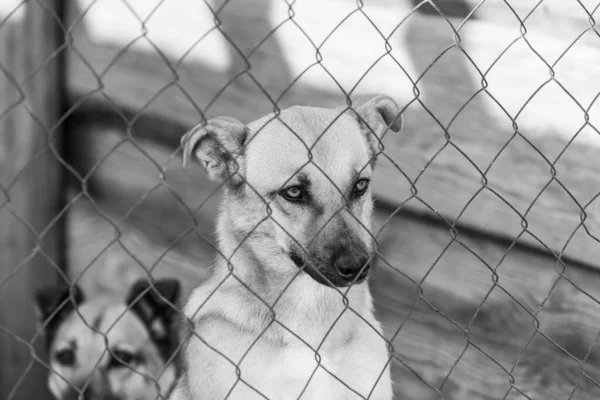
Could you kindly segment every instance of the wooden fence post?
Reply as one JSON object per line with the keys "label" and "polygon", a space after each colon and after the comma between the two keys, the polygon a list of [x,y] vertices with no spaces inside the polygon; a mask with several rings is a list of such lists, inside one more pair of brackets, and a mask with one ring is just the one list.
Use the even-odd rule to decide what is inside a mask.
{"label": "wooden fence post", "polygon": [[[0,3],[0,399],[51,399],[46,383],[48,371],[32,355],[28,345],[36,331],[36,321],[32,299],[35,288],[56,282],[59,270],[55,267],[62,264],[62,232],[59,221],[54,221],[60,210],[63,190],[60,165],[56,155],[61,152],[60,129],[55,127],[60,116],[63,88],[59,46],[64,43],[58,23],[60,0],[29,0],[24,2],[8,0]],[[43,361],[47,359],[41,340],[36,340],[32,348]]]}

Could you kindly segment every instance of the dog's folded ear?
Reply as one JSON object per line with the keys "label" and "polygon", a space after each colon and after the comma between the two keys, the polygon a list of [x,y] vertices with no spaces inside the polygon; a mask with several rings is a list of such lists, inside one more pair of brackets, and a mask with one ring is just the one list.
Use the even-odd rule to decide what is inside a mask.
{"label": "dog's folded ear", "polygon": [[50,344],[56,330],[62,321],[80,304],[84,301],[84,297],[80,288],[76,285],[70,286],[65,283],[62,283],[54,286],[42,288],[38,290],[34,293],[35,309],[39,323],[43,330],[46,336],[47,344]]}
{"label": "dog's folded ear", "polygon": [[170,357],[174,349],[177,345],[177,311],[174,307],[178,306],[181,288],[178,280],[165,278],[163,279],[155,279],[152,286],[146,279],[140,279],[134,283],[126,299],[126,303],[130,308],[142,321],[147,326],[153,340],[161,350],[166,360]]}
{"label": "dog's folded ear", "polygon": [[367,137],[374,154],[379,154],[380,150],[380,142],[388,131],[391,130],[398,133],[403,127],[403,120],[400,109],[396,102],[390,97],[381,94],[375,95],[360,95],[353,98],[351,107],[354,112],[354,116],[358,121]]}
{"label": "dog's folded ear", "polygon": [[232,183],[238,183],[242,181],[239,174],[243,174],[241,159],[243,147],[248,135],[248,129],[242,122],[230,117],[217,117],[194,127],[183,136],[181,140],[183,151],[183,169],[187,168],[191,160],[192,154],[196,156],[205,169],[209,178],[216,181],[222,181],[228,178],[232,179]]}

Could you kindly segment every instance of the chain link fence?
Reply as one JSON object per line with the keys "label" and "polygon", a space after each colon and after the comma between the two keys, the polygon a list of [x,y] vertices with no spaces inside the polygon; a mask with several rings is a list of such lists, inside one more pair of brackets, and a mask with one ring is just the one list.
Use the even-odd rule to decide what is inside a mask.
{"label": "chain link fence", "polygon": [[[595,344],[600,334],[598,277],[594,264],[597,245],[597,144],[595,75],[581,67],[599,41],[595,15],[600,3],[572,1],[566,6],[555,2],[465,1],[407,1],[402,12],[382,0],[375,3],[380,16],[392,9],[389,26],[380,29],[366,2],[338,5],[345,17],[334,20],[335,3],[307,8],[322,20],[333,19],[332,30],[315,40],[302,22],[302,1],[200,3],[205,25],[199,25],[194,40],[178,39],[178,17],[184,30],[184,12],[200,12],[196,3],[169,0],[147,3],[127,0],[63,2],[24,0],[0,5],[0,127],[0,200],[2,332],[0,393],[8,399],[56,394],[108,398],[165,398],[172,391],[187,341],[194,337],[219,353],[216,347],[196,332],[190,315],[203,310],[181,311],[192,289],[206,280],[214,259],[224,272],[206,302],[224,285],[243,286],[251,303],[267,309],[270,314],[238,361],[225,357],[237,375],[229,394],[243,385],[260,398],[270,398],[246,379],[242,362],[273,325],[314,352],[316,367],[297,395],[303,396],[317,370],[334,378],[359,398],[369,398],[320,362],[323,344],[340,319],[352,314],[375,331],[388,350],[396,399],[488,399],[597,398],[600,393],[600,364]],[[377,265],[370,279],[377,319],[384,325],[380,333],[352,307],[351,289],[337,287],[340,311],[317,345],[309,343],[283,322],[294,318],[278,314],[278,302],[306,271],[300,267],[277,296],[264,299],[236,264],[250,242],[270,228],[276,230],[307,256],[330,222],[343,215],[369,234],[375,245],[370,261]],[[220,155],[232,169],[223,183],[208,182],[199,162],[182,171],[181,136],[199,122],[202,130],[213,116],[227,115],[248,123],[270,112],[269,116],[251,136],[251,142],[273,125],[302,142],[308,157],[276,192],[288,189],[297,172],[311,170],[324,175],[334,195],[343,199],[306,241],[300,239],[276,217],[274,200],[249,182],[232,154]],[[400,106],[386,122],[386,131],[402,114],[405,130],[374,139],[374,152],[361,171],[377,158],[372,190],[375,196],[374,226],[352,211],[346,191],[324,168],[319,146],[352,116],[373,135],[381,136],[356,102],[357,94],[375,91],[394,97]],[[213,232],[223,191],[234,179],[256,207],[236,247],[219,243]],[[513,97],[496,71],[518,46],[546,75],[510,87],[526,87],[523,98]],[[282,110],[298,102],[308,105],[338,105],[309,144]],[[371,28],[363,44],[374,53],[349,57],[345,51],[361,44],[336,34],[351,19]],[[301,61],[276,34],[291,27],[308,43],[313,58]],[[196,46],[217,37],[224,51],[196,56],[209,65],[194,76]],[[491,35],[484,39],[469,35],[470,24],[502,25],[512,39]],[[523,117],[545,90],[551,90],[547,108],[564,115]],[[328,62],[332,41],[346,44],[342,67]],[[544,36],[559,36],[563,45],[546,58]],[[485,58],[470,52],[468,45],[479,41],[493,49]],[[556,122],[558,133],[538,136],[534,128],[549,129],[544,117]],[[391,38],[411,23],[405,43]],[[564,34],[538,21],[552,17]],[[397,74],[378,80],[370,76],[388,70]],[[273,15],[281,10],[266,26],[260,16]],[[329,84],[310,76],[317,69]],[[318,280],[331,278],[314,269]],[[394,66],[378,70],[383,60]],[[54,42],[38,44],[49,35]]]}

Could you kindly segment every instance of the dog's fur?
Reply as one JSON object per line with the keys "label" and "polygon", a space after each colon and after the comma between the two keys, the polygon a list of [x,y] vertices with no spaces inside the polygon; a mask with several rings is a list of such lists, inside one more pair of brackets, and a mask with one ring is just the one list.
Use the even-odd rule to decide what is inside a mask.
{"label": "dog's fur", "polygon": [[282,111],[279,116],[269,115],[246,126],[233,118],[219,117],[194,128],[182,138],[185,168],[193,154],[201,161],[211,179],[224,182],[224,191],[217,229],[220,255],[211,278],[191,294],[184,312],[193,327],[183,354],[184,369],[170,400],[267,399],[392,399],[392,388],[387,347],[373,312],[372,300],[366,280],[373,244],[370,228],[373,203],[368,185],[376,158],[382,149],[380,141],[387,130],[400,131],[402,122],[398,105],[386,95],[357,97],[350,108],[328,109],[296,106]]}
{"label": "dog's fur", "polygon": [[157,381],[164,399],[176,380],[176,367],[172,356],[179,345],[177,316],[170,304],[177,305],[180,289],[179,281],[168,279],[154,280],[153,288],[146,280],[139,280],[133,284],[126,299],[110,296],[100,296],[87,300],[76,285],[71,289],[64,285],[45,288],[36,292],[36,305],[48,348],[50,372],[48,379],[49,388],[56,399],[139,400],[158,399]]}

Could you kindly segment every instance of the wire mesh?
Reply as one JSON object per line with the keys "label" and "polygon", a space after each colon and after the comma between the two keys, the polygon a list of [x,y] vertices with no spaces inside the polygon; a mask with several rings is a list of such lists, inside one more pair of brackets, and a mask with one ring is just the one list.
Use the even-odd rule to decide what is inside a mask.
{"label": "wire mesh", "polygon": [[[600,328],[589,314],[599,303],[596,291],[584,281],[594,282],[594,273],[572,272],[574,263],[564,254],[584,235],[596,247],[594,202],[600,194],[595,186],[584,199],[573,188],[574,177],[561,175],[561,162],[585,129],[599,133],[590,115],[598,95],[583,101],[562,82],[557,71],[561,60],[588,36],[599,36],[594,17],[600,3],[572,1],[569,16],[586,22],[553,61],[547,60],[538,49],[528,27],[549,1],[531,2],[524,6],[510,1],[494,2],[514,25],[513,40],[481,67],[468,50],[468,28],[492,1],[410,2],[406,12],[395,20],[393,29],[380,29],[364,3],[359,0],[322,40],[313,39],[297,18],[299,2],[273,0],[260,6],[246,2],[201,3],[214,23],[177,56],[152,34],[152,20],[171,0],[145,4],[124,0],[113,0],[134,22],[139,33],[101,62],[90,57],[78,28],[103,1],[81,1],[75,16],[46,2],[29,0],[1,7],[0,38],[35,4],[42,7],[50,19],[59,25],[61,44],[29,75],[16,74],[8,60],[0,60],[0,77],[11,94],[1,99],[0,123],[15,113],[26,113],[47,135],[46,145],[0,182],[0,213],[37,238],[28,256],[3,267],[0,292],[38,256],[59,275],[63,285],[41,306],[48,307],[39,330],[32,338],[20,336],[8,323],[0,320],[5,342],[24,345],[32,359],[15,382],[0,382],[8,399],[16,398],[33,365],[43,364],[51,378],[42,384],[85,398],[91,393],[108,398],[165,398],[175,386],[178,362],[192,337],[219,354],[235,369],[236,378],[225,398],[244,385],[260,398],[269,398],[248,379],[241,364],[270,329],[279,329],[313,352],[316,364],[297,397],[302,398],[318,371],[325,373],[360,398],[372,398],[374,387],[363,393],[324,364],[324,343],[341,319],[353,314],[366,329],[372,329],[390,352],[385,368],[391,367],[396,398],[482,399],[595,398],[600,392],[596,347]],[[238,163],[223,183],[195,182],[181,171],[182,154],[179,139],[192,124],[189,120],[164,122],[178,113],[168,110],[158,117],[152,114],[162,96],[174,89],[203,122],[194,129],[219,129],[219,121],[210,118],[222,96],[249,85],[257,88],[248,95],[267,102],[272,113],[250,136],[250,143],[274,123],[302,142],[308,158],[277,191],[285,190],[296,174],[307,167],[316,168],[343,200],[311,238],[303,244],[274,216],[274,199],[248,182]],[[310,259],[310,249],[330,222],[347,213],[376,243],[370,259],[378,265],[371,282],[377,317],[385,323],[381,331],[354,309],[348,295],[352,288],[332,288],[343,307],[315,346],[286,324],[294,316],[277,314],[276,308],[290,286],[306,273],[304,264],[276,297],[266,299],[245,281],[246,272],[234,264],[253,236],[264,234],[265,225],[279,230]],[[398,111],[406,120],[417,106],[440,134],[423,153],[428,156],[417,174],[408,173],[392,151],[393,142],[377,139],[373,155],[360,171],[367,169],[375,159],[387,165],[386,173],[372,179],[402,180],[409,189],[409,195],[382,199],[376,206],[377,229],[370,229],[359,215],[354,215],[347,192],[315,159],[315,148],[342,119],[352,115],[368,134],[378,135],[354,103],[363,83],[384,58],[396,64],[398,76],[409,80],[413,95]],[[195,320],[217,292],[233,282],[247,290],[248,301],[265,309],[258,334],[235,361],[196,331]],[[33,162],[49,154],[57,160],[67,183],[62,206],[41,230],[21,215],[13,194]],[[328,76],[337,92],[322,95],[339,101],[338,113],[310,144],[281,116],[288,97],[314,69]],[[583,115],[559,151],[550,153],[522,127],[520,118],[540,92],[551,85],[558,88]],[[83,65],[95,87],[74,97],[68,67],[62,85],[70,104],[53,126],[46,126],[31,106],[25,88],[51,61],[61,57]],[[351,18],[360,18],[375,30],[384,50],[352,86],[343,83],[323,53],[340,28]],[[233,58],[222,87],[203,105],[196,104],[192,90],[182,83],[190,53],[211,35],[221,37]],[[521,104],[507,104],[490,89],[491,74],[514,47],[523,45],[550,73]],[[450,54],[460,58],[479,84],[460,107],[442,117],[427,103],[423,81]],[[511,130],[486,164],[473,156],[473,146],[451,130],[481,96],[500,111]],[[220,194],[234,179],[264,209],[227,255],[212,230]],[[447,31],[449,44],[415,74],[395,52],[393,35],[418,16],[432,18]],[[468,200],[453,213],[438,210],[422,183],[436,162],[446,162],[451,151],[453,163],[467,163],[479,180]],[[143,43],[150,57],[168,72],[148,86],[158,88],[135,108],[106,88],[126,56]],[[536,191],[524,207],[495,185],[495,167],[518,141],[526,157],[545,163],[549,176],[536,177]],[[531,223],[534,208],[557,186],[575,205],[580,220],[559,245]],[[272,46],[279,31],[292,25],[309,43],[315,55],[297,77],[288,70],[269,81],[269,74],[286,61],[277,47],[272,68],[257,68],[264,47]],[[441,292],[429,283],[439,271],[458,259],[469,263],[483,278],[477,296],[458,298],[455,292]],[[67,243],[63,253],[74,253],[82,212],[105,232],[92,238],[84,257],[66,257],[66,266],[44,251],[44,240],[60,224],[65,222]],[[511,236],[465,222],[465,216],[483,196],[503,204],[520,224]],[[447,233],[428,248],[427,242],[404,261],[429,262],[422,275],[388,255],[398,247],[401,221],[417,232],[420,226]],[[88,359],[73,361],[83,350],[70,347],[71,354],[51,346],[41,355],[35,343],[50,330],[56,334],[62,323],[72,328],[71,346],[80,334],[92,338]],[[515,272],[515,252],[525,254],[535,248],[538,264],[554,263],[554,273],[516,284],[501,267]],[[265,30],[261,25],[237,26],[228,19],[228,9],[246,10],[256,5],[264,14],[277,4],[288,15]],[[131,333],[144,306],[161,315],[160,326],[145,325],[144,357],[116,345]],[[211,259],[224,268],[223,278],[195,309],[182,309],[192,288],[206,279]],[[165,296],[163,278],[178,270],[186,297]],[[495,377],[487,394],[466,380],[479,374]],[[169,354],[161,356],[154,334],[172,341]],[[252,114],[231,103],[229,115],[242,119]],[[55,143],[55,131],[67,129],[66,146]],[[142,291],[126,298],[139,278],[148,282]],[[222,147],[223,160],[235,160],[241,153]],[[88,306],[102,290],[111,294],[98,306]],[[151,225],[164,236],[149,237],[143,232]],[[555,324],[550,317],[557,313],[573,313]],[[183,337],[169,331],[179,318]],[[450,339],[454,346],[424,347]],[[512,342],[511,356],[502,353],[502,346]],[[181,269],[186,262],[200,264],[201,268]],[[240,35],[254,35],[255,42],[240,41]],[[565,310],[554,298],[569,299]],[[331,284],[330,278],[315,269],[321,280]],[[452,90],[453,81],[436,83]],[[144,172],[128,176],[127,167]],[[478,140],[474,131],[467,136],[472,143]],[[412,244],[426,237],[416,233]],[[445,282],[446,287],[462,285],[458,282]],[[98,269],[97,265],[113,265],[112,269]],[[568,325],[584,326],[582,333]],[[376,380],[386,379],[383,368]],[[583,177],[581,186],[594,181]]]}

